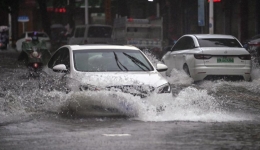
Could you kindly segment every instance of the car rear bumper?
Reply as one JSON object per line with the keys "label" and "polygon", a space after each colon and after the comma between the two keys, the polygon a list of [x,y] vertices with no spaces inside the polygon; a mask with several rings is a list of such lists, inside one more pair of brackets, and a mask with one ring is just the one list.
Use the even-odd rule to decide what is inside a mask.
{"label": "car rear bumper", "polygon": [[194,80],[195,81],[202,80],[210,76],[227,76],[225,77],[232,76],[242,76],[244,80],[249,81],[251,78],[251,68],[249,67],[231,67],[227,68],[219,67],[197,67],[193,69],[193,74],[191,74],[191,75]]}

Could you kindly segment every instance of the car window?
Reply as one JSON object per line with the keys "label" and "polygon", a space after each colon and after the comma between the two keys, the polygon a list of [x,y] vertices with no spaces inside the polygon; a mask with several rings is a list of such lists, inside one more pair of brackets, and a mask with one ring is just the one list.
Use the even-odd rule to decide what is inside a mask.
{"label": "car window", "polygon": [[183,45],[183,49],[193,49],[195,46],[193,39],[190,37],[184,37],[183,40],[184,38]]}
{"label": "car window", "polygon": [[107,37],[111,37],[112,33],[112,28],[110,27],[104,27],[100,26],[96,27],[95,26],[91,26],[90,28],[89,26],[88,33],[88,37],[101,38]]}
{"label": "car window", "polygon": [[81,28],[77,28],[75,31],[75,37],[84,37],[85,29],[85,27],[79,27]]}
{"label": "car window", "polygon": [[215,38],[205,38],[203,39],[198,39],[198,40],[200,47],[242,47],[239,42],[235,39],[231,39]]}
{"label": "car window", "polygon": [[176,51],[185,49],[185,40],[186,42],[185,37],[182,37],[182,38],[178,40],[174,46],[173,45],[172,51]]}
{"label": "car window", "polygon": [[152,71],[153,69],[152,65],[151,65],[141,52],[137,51],[125,50],[92,50],[94,51],[87,50],[83,51],[82,50],[78,51],[74,51],[73,53],[74,61],[74,66],[77,71],[90,72],[99,72],[120,71]]}
{"label": "car window", "polygon": [[70,57],[68,48],[62,48],[56,52],[50,60],[48,64],[48,67],[52,69],[55,65],[62,64],[64,64],[67,68],[68,70],[70,67]]}

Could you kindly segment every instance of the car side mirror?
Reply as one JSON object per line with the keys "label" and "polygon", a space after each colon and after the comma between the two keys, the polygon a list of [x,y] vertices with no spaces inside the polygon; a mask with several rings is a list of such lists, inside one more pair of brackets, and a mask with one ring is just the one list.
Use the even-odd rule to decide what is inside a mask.
{"label": "car side mirror", "polygon": [[63,64],[59,64],[57,65],[56,65],[53,67],[53,71],[56,72],[64,73],[68,72],[68,71],[65,65]]}
{"label": "car side mirror", "polygon": [[156,69],[158,72],[162,72],[167,70],[168,68],[166,65],[158,63]]}

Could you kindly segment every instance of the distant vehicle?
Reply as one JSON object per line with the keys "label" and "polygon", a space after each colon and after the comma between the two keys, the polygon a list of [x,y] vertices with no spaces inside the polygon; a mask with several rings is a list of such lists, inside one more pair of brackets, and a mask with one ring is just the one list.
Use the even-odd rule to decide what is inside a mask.
{"label": "distant vehicle", "polygon": [[112,39],[113,37],[113,42],[114,44],[123,45],[132,45],[137,47],[140,49],[148,49],[155,54],[159,56],[160,56],[163,51],[163,20],[164,19],[160,18],[138,19],[134,18],[120,17],[122,18],[116,18],[114,19],[113,32]]}
{"label": "distant vehicle", "polygon": [[244,45],[244,46],[255,59],[260,65],[260,34],[259,34],[257,35],[256,35],[249,39],[245,41],[243,45]]}
{"label": "distant vehicle", "polygon": [[[101,45],[65,45],[58,49],[54,54],[47,65],[43,69],[46,78],[51,80],[52,87],[57,87],[57,89],[63,89],[59,87],[65,87],[65,91],[69,92],[70,91],[98,91],[102,90],[107,91],[117,91],[127,93],[144,98],[152,94],[171,94],[171,88],[168,82],[159,72],[167,70],[167,66],[163,64],[158,64],[155,68],[142,51],[135,47],[131,46]],[[50,83],[46,82],[43,83]]]}
{"label": "distant vehicle", "polygon": [[[22,43],[25,41],[30,41],[32,40],[31,36],[32,37],[35,31],[28,31],[24,33],[23,33],[19,39],[17,40],[16,45],[16,49],[18,52],[22,52]],[[36,31],[38,35],[39,40],[40,42],[44,41],[46,42],[46,46],[49,51],[51,49],[51,45],[50,38],[45,32],[37,31]]]}
{"label": "distant vehicle", "polygon": [[49,50],[48,50],[46,46],[46,43],[43,39],[40,43],[38,36],[38,33],[36,32],[35,31],[31,41],[24,41],[22,44],[22,52],[19,54],[18,61],[24,61],[25,65],[28,69],[28,77],[39,77],[39,75],[41,71],[42,66],[50,59],[51,54]]}
{"label": "distant vehicle", "polygon": [[111,44],[112,39],[111,34],[112,36],[112,26],[108,25],[92,24],[88,25],[77,25],[72,36],[69,38],[68,43],[70,45],[76,45],[93,44]]}
{"label": "distant vehicle", "polygon": [[168,70],[166,71],[166,75],[170,75],[172,69],[184,70],[188,75],[196,81],[207,79],[219,79],[232,78],[240,80],[244,80],[249,81],[251,78],[251,56],[249,53],[236,38],[230,35],[204,34],[189,34],[187,35],[183,35],[170,50],[163,56],[162,61],[164,63],[168,66]]}

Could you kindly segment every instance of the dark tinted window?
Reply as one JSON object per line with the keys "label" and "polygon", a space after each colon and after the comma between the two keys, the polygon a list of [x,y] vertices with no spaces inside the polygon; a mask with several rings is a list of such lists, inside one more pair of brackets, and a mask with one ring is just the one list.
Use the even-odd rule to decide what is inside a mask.
{"label": "dark tinted window", "polygon": [[205,39],[198,39],[198,40],[200,47],[242,47],[236,39],[230,39],[214,38],[209,38]]}
{"label": "dark tinted window", "polygon": [[112,32],[112,28],[110,27],[95,26],[97,27],[93,26],[90,26],[92,27],[89,27],[88,32],[88,37],[98,38],[102,38],[104,37],[106,38],[111,37]]}
{"label": "dark tinted window", "polygon": [[193,49],[195,46],[193,39],[190,37],[184,37],[183,49]]}
{"label": "dark tinted window", "polygon": [[186,36],[184,37],[183,37],[177,41],[178,42],[174,45],[172,50],[175,51],[180,50],[191,49],[195,48],[195,45],[193,40],[192,37]]}
{"label": "dark tinted window", "polygon": [[174,46],[173,45],[172,51],[182,50],[183,48],[184,39],[182,38],[178,40]]}

